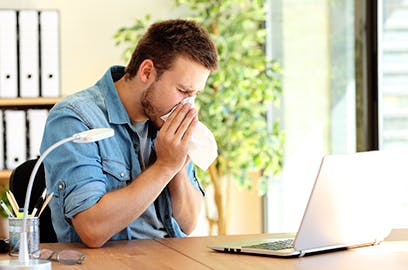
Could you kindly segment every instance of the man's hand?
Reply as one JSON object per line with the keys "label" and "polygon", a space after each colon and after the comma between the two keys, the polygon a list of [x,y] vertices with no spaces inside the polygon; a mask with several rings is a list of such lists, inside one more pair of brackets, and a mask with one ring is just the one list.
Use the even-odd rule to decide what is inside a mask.
{"label": "man's hand", "polygon": [[184,166],[188,160],[187,149],[188,151],[188,143],[195,126],[198,120],[197,117],[197,113],[196,109],[191,107],[191,104],[185,104],[183,105],[179,104],[163,125],[158,134],[155,145],[155,149],[157,157],[157,164],[171,170],[175,173],[179,172]]}

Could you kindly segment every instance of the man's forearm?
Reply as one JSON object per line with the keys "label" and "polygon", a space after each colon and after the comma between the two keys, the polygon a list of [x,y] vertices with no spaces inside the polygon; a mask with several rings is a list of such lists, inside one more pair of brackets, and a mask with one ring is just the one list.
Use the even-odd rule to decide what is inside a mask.
{"label": "man's forearm", "polygon": [[157,166],[152,165],[127,187],[107,193],[92,207],[76,215],[72,220],[73,225],[83,243],[90,247],[100,247],[114,235],[123,229],[136,219],[153,203],[173,176],[173,173],[165,170]]}
{"label": "man's forearm", "polygon": [[196,228],[197,220],[201,210],[203,202],[203,197],[201,191],[197,190],[191,183],[188,177],[186,170],[182,170],[182,172],[178,173],[171,181],[168,185],[169,190],[171,198],[172,205],[173,215],[177,221],[184,233],[189,234]]}

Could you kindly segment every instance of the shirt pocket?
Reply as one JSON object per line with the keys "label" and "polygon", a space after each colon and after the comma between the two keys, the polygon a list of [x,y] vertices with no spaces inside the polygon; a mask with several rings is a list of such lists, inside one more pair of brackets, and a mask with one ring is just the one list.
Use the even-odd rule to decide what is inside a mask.
{"label": "shirt pocket", "polygon": [[124,163],[123,162],[111,159],[103,159],[102,164],[102,169],[104,173],[107,177],[109,182],[107,186],[108,191],[120,188],[126,186],[127,183],[131,180],[130,177],[130,170],[128,166]]}

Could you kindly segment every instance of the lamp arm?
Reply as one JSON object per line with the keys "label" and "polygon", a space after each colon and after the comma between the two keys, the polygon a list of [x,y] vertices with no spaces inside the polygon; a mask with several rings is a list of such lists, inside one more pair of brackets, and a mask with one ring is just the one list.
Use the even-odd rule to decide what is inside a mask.
{"label": "lamp arm", "polygon": [[[51,146],[41,155],[33,168],[32,172],[30,176],[26,192],[24,208],[24,213],[23,217],[25,221],[28,215],[28,211],[31,194],[32,189],[35,177],[40,166],[42,162],[48,154],[56,148],[65,143],[71,141],[75,140],[75,137],[70,137],[61,140]],[[25,225],[24,228],[25,230]]]}
{"label": "lamp arm", "polygon": [[[26,231],[28,211],[31,194],[32,189],[35,177],[40,166],[42,162],[48,154],[56,148],[63,144],[77,139],[77,138],[73,136],[61,140],[52,145],[44,151],[44,152],[39,158],[35,164],[29,179],[26,191],[22,224],[21,233],[22,237],[26,237]],[[29,258],[28,259],[27,240],[25,239],[20,241],[20,245],[19,260],[22,262],[27,262]]]}

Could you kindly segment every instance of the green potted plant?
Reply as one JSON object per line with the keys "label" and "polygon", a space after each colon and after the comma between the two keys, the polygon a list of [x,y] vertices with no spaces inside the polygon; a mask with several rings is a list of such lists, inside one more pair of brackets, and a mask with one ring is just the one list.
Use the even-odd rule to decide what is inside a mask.
{"label": "green potted plant", "polygon": [[[199,111],[199,119],[208,126],[215,136],[218,146],[219,156],[206,172],[199,171],[199,175],[204,185],[212,185],[214,192],[214,200],[217,212],[216,217],[207,215],[211,230],[213,225],[217,226],[218,234],[225,234],[226,230],[229,205],[228,198],[228,189],[231,181],[249,189],[257,185],[260,194],[265,194],[267,180],[270,175],[276,175],[281,171],[283,158],[284,134],[277,119],[267,119],[267,114],[273,104],[277,107],[282,91],[280,77],[280,67],[278,63],[267,60],[265,52],[266,31],[265,27],[266,13],[265,1],[241,0],[206,1],[198,0],[189,1],[185,0],[175,0],[176,6],[186,6],[190,12],[191,17],[207,29],[216,45],[219,55],[219,68],[209,77],[206,90],[197,97],[197,106],[202,107]],[[120,28],[114,36],[116,44],[127,44],[123,57],[128,60],[140,36],[146,29],[151,16],[147,15],[142,19],[136,19],[134,25],[127,27]],[[255,171],[260,176],[254,180],[249,174]]]}
{"label": "green potted plant", "polygon": [[[8,237],[8,216],[4,209],[1,206],[0,209],[0,239],[7,239]],[[10,204],[7,197],[6,193],[8,190],[8,186],[6,185],[0,185],[0,200],[2,200],[9,209],[11,209]]]}

